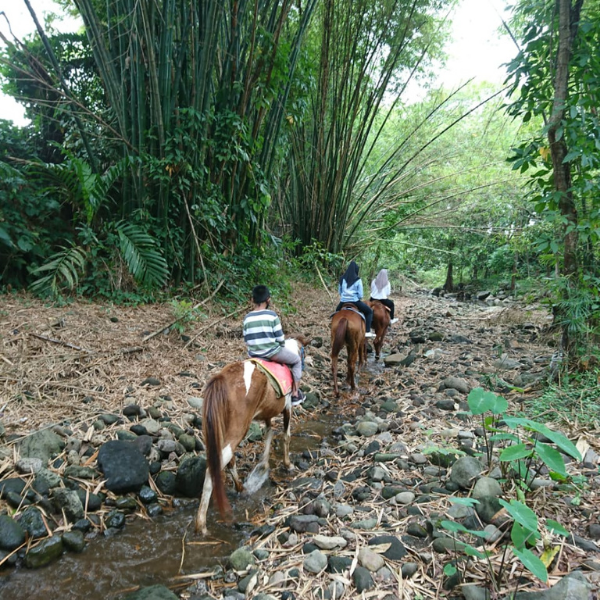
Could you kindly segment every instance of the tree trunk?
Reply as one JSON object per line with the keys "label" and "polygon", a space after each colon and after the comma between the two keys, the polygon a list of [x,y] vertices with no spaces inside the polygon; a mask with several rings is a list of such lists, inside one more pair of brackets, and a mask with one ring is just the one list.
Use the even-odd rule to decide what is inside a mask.
{"label": "tree trunk", "polygon": [[[578,268],[577,257],[577,243],[578,239],[577,226],[578,217],[574,199],[571,190],[571,164],[564,161],[568,153],[568,149],[564,136],[559,134],[559,129],[563,120],[568,93],[569,63],[571,57],[573,41],[577,32],[579,17],[583,0],[577,0],[572,7],[571,0],[557,0],[556,5],[559,11],[558,44],[552,113],[549,120],[547,133],[552,160],[554,180],[554,187],[559,196],[559,209],[564,219],[565,224],[563,230],[564,234],[563,275],[570,280],[577,272]],[[562,340],[562,349],[567,353],[572,344],[567,328],[563,325]],[[568,296],[568,287],[564,294]]]}
{"label": "tree trunk", "polygon": [[451,260],[448,264],[447,269],[447,273],[446,280],[443,287],[444,289],[447,293],[451,293],[453,290],[453,264]]}

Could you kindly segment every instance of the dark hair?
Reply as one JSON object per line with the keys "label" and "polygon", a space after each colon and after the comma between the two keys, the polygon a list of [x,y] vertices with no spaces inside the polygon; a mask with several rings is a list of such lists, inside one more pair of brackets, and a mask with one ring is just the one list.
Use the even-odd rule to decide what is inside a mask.
{"label": "dark hair", "polygon": [[253,288],[252,293],[252,299],[255,304],[260,304],[267,301],[270,297],[270,293],[268,288],[264,285],[258,285]]}

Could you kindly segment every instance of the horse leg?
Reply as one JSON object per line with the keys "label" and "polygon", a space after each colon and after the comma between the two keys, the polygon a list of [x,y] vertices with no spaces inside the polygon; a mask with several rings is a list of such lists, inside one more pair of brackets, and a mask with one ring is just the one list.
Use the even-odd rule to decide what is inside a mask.
{"label": "horse leg", "polygon": [[348,353],[347,381],[351,388],[351,390],[355,390],[355,366],[357,359],[357,353],[356,348],[353,347]]}
{"label": "horse leg", "polygon": [[284,428],[283,437],[283,463],[285,468],[293,471],[294,467],[291,463],[289,455],[289,451],[291,436],[291,406],[286,406],[283,413],[283,424]]}
{"label": "horse leg", "polygon": [[234,483],[237,492],[240,493],[243,491],[243,484],[239,477],[237,469],[237,463],[235,454],[233,454],[230,465],[230,470]]}
{"label": "horse leg", "polygon": [[332,359],[332,368],[334,387],[334,392],[336,397],[339,397],[340,393],[339,394],[338,383],[338,356],[333,356]]}
{"label": "horse leg", "polygon": [[261,460],[247,477],[244,487],[247,494],[254,494],[263,484],[268,476],[269,468],[269,459],[270,449],[274,432],[271,425],[271,419],[266,419],[265,444]]}
{"label": "horse leg", "polygon": [[[213,481],[207,468],[205,475],[202,494],[199,507],[195,519],[195,532],[204,535],[208,534],[207,533],[206,521],[208,508],[213,488]],[[230,445],[228,445],[222,450],[221,459],[221,466],[225,467],[233,457],[233,453]]]}

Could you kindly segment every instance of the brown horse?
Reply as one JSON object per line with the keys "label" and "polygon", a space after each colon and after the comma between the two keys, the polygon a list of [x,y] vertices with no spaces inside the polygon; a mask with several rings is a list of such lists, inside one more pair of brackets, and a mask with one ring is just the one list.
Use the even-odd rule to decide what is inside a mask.
{"label": "brown horse", "polygon": [[[230,364],[208,381],[204,391],[203,418],[203,434],[206,447],[207,467],[200,504],[195,518],[195,530],[205,535],[207,531],[206,520],[208,507],[213,490],[217,506],[222,516],[230,511],[221,470],[231,463],[230,468],[237,492],[255,492],[264,482],[268,474],[268,462],[273,432],[270,420],[283,413],[284,438],[283,449],[283,464],[289,470],[293,469],[289,456],[291,408],[291,394],[279,397],[267,377],[253,362],[247,360]],[[244,439],[253,420],[263,420],[266,425],[264,450],[261,461],[248,477],[244,487],[237,473],[235,452],[240,442]],[[285,347],[300,354],[309,340],[298,335],[296,339],[286,338]]]}
{"label": "brown horse", "polygon": [[355,388],[355,368],[358,360],[359,369],[366,361],[365,332],[365,320],[353,305],[343,305],[341,309],[333,315],[331,325],[331,358],[335,397],[339,397],[337,374],[338,368],[338,356],[344,346],[346,346],[348,356],[347,365],[347,382],[353,391]]}
{"label": "brown horse", "polygon": [[390,324],[390,311],[384,304],[376,300],[366,302],[373,310],[373,315],[372,328],[374,329],[376,336],[373,342],[375,349],[375,359],[379,360],[384,339]]}

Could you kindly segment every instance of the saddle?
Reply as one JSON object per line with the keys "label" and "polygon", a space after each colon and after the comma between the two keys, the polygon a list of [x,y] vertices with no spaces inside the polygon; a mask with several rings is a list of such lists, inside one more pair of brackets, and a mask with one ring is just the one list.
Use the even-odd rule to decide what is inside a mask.
{"label": "saddle", "polygon": [[353,305],[349,304],[346,304],[341,307],[340,311],[336,311],[330,315],[330,319],[331,318],[338,312],[340,312],[344,310],[348,310],[356,313],[360,315],[365,322],[366,320],[365,315],[360,311]]}
{"label": "saddle", "polygon": [[274,362],[266,359],[256,358],[250,358],[249,361],[253,363],[264,373],[275,390],[278,396],[285,396],[291,393],[292,389],[292,373],[287,365]]}

